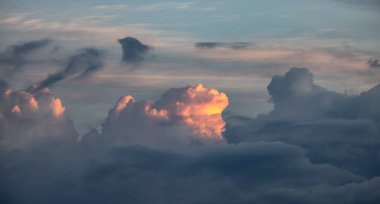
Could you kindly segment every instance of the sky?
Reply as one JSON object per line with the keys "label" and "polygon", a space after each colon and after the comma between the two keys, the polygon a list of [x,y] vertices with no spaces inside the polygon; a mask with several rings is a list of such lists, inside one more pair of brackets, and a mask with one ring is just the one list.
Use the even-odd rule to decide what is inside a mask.
{"label": "sky", "polygon": [[[34,1],[1,1],[1,47],[4,51],[9,45],[45,38],[53,38],[57,50],[56,55],[64,56],[82,47],[97,47],[106,51],[106,67],[92,79],[98,83],[107,83],[101,88],[109,88],[107,100],[90,100],[96,96],[79,90],[84,86],[96,86],[91,82],[80,82],[79,87],[72,82],[55,87],[57,94],[68,95],[67,87],[71,86],[70,96],[65,97],[65,103],[70,106],[69,115],[77,121],[76,125],[81,132],[98,125],[100,121],[107,112],[109,103],[114,101],[122,94],[142,95],[141,99],[158,96],[151,92],[162,91],[172,86],[201,83],[226,91],[234,95],[229,110],[235,113],[252,117],[270,110],[271,106],[267,102],[266,86],[273,75],[284,73],[291,67],[306,67],[314,72],[315,78],[328,88],[341,92],[348,90],[357,93],[370,88],[378,82],[379,71],[369,68],[367,61],[379,57],[379,26],[378,1],[346,1],[342,0],[304,1],[295,0],[283,1],[183,1],[179,2],[139,1],[50,1],[38,0]],[[130,69],[117,62],[121,54],[117,40],[131,35],[154,48],[150,58],[137,69]],[[45,76],[58,67],[41,63],[32,69],[27,68],[9,81],[19,88],[27,86],[35,80]],[[247,49],[231,49],[222,46],[217,49],[198,49],[194,46],[197,42],[248,43]],[[97,112],[102,114],[91,113],[91,123],[83,114],[76,104],[81,103],[73,94],[86,100],[99,111],[88,108],[87,112]],[[137,89],[144,88],[144,94]]]}
{"label": "sky", "polygon": [[6,177],[0,180],[0,199],[7,203],[150,203],[307,203],[378,203],[380,198],[375,192],[380,186],[380,109],[377,104],[380,100],[380,0],[206,0],[200,1],[107,0],[66,1],[44,0],[0,0],[0,132],[1,160],[0,173]]}

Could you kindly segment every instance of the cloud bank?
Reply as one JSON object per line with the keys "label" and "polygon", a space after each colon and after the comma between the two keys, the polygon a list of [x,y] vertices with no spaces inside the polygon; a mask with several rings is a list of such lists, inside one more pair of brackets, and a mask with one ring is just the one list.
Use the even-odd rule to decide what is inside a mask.
{"label": "cloud bank", "polygon": [[377,106],[380,99],[379,86],[359,95],[351,96],[329,91],[313,83],[313,76],[306,68],[293,68],[283,76],[274,76],[268,88],[274,107],[273,111],[253,119],[236,116],[223,119],[222,114],[229,102],[226,94],[214,89],[206,88],[202,84],[170,89],[155,101],[138,101],[129,95],[121,97],[111,109],[100,131],[93,129],[79,139],[71,121],[64,114],[65,109],[62,101],[54,97],[47,88],[31,93],[27,91],[12,91],[4,81],[0,83],[1,101],[0,173],[4,176],[0,183],[0,200],[6,203],[185,203],[367,203],[377,203],[380,199],[378,192],[380,185],[379,169],[380,165],[379,110]]}

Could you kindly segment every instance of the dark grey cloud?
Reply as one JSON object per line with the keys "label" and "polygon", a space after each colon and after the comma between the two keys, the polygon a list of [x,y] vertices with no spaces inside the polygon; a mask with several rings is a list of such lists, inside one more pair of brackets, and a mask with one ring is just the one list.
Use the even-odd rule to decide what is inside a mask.
{"label": "dark grey cloud", "polygon": [[53,40],[50,38],[46,38],[38,40],[32,41],[31,41],[20,44],[9,46],[4,52],[0,53],[0,67],[1,71],[4,75],[8,75],[20,70],[28,61],[26,57],[30,54],[39,50],[49,45]]}
{"label": "dark grey cloud", "polygon": [[45,147],[35,146],[38,150],[23,151],[16,153],[2,149],[2,155],[6,155],[7,160],[2,162],[1,175],[7,175],[2,182],[4,186],[2,198],[9,203],[101,203],[109,202],[118,203],[253,203],[357,203],[375,203],[379,198],[376,191],[380,181],[376,178],[367,180],[348,172],[327,164],[319,165],[313,164],[305,155],[305,151],[299,147],[280,142],[260,142],[214,149],[198,155],[179,154],[173,151],[152,149],[142,146],[130,146],[108,147],[102,146],[92,150],[86,149],[75,143],[51,144]]}
{"label": "dark grey cloud", "polygon": [[375,69],[379,69],[380,67],[380,63],[378,59],[369,59],[367,63],[369,67]]}
{"label": "dark grey cloud", "polygon": [[380,148],[380,110],[377,105],[380,101],[380,85],[358,95],[351,96],[327,90],[314,84],[312,75],[306,68],[293,68],[283,76],[274,76],[267,88],[275,108],[269,113],[253,119],[234,117],[230,118],[225,136],[230,142],[237,143],[244,141],[282,141],[300,146],[308,150],[308,154],[312,161],[319,163],[330,163],[357,174],[368,177],[379,176],[377,171],[380,167],[379,146]]}
{"label": "dark grey cloud", "polygon": [[68,64],[62,70],[52,74],[48,75],[48,77],[35,85],[30,87],[30,91],[37,91],[43,89],[41,88],[49,87],[58,82],[67,78],[81,78],[89,76],[103,67],[103,55],[102,51],[95,48],[84,48],[77,54],[71,57],[70,58]]}
{"label": "dark grey cloud", "polygon": [[146,56],[153,48],[153,47],[144,44],[137,39],[132,37],[126,37],[118,40],[122,48],[123,55],[122,58],[122,62],[133,66],[137,66],[142,62],[144,61]]}
{"label": "dark grey cloud", "polygon": [[221,47],[233,49],[244,49],[249,47],[252,46],[252,43],[246,42],[233,42],[229,43],[223,42],[198,42],[193,45],[197,48],[202,49],[211,49]]}

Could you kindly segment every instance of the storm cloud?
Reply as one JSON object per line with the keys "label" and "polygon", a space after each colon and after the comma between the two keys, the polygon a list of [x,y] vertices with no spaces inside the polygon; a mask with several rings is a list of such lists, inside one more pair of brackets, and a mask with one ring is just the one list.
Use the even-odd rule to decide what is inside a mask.
{"label": "storm cloud", "polygon": [[141,64],[140,63],[144,61],[146,56],[153,48],[153,47],[144,44],[137,39],[133,37],[126,37],[118,40],[121,46],[123,54],[122,59],[121,61],[126,64],[129,64],[133,66],[137,66]]}
{"label": "storm cloud", "polygon": [[89,76],[103,67],[103,55],[102,51],[95,48],[84,48],[77,54],[70,57],[67,65],[62,70],[52,74],[49,74],[48,77],[35,85],[30,87],[30,91],[38,91],[46,87],[49,87],[58,82],[65,79],[70,78],[74,78],[78,79],[83,78]]}
{"label": "storm cloud", "polygon": [[50,38],[43,38],[43,39],[22,43],[15,45],[9,46],[4,52],[0,53],[0,67],[1,71],[0,74],[3,75],[9,75],[15,72],[20,71],[21,68],[28,63],[28,61],[27,56],[32,53],[37,51],[49,45],[53,40]]}

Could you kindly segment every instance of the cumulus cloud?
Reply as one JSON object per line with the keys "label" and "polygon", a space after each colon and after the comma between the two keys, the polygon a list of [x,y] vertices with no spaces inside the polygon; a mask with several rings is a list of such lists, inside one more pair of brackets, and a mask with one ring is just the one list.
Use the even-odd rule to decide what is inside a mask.
{"label": "cumulus cloud", "polygon": [[[167,90],[157,101],[139,101],[128,95],[121,97],[110,111],[101,131],[91,130],[78,141],[78,135],[69,119],[65,117],[62,102],[53,96],[47,88],[32,93],[27,91],[12,91],[5,82],[0,82],[0,134],[0,173],[3,177],[0,186],[0,200],[6,203],[136,203],[302,203],[310,204],[318,203],[377,203],[380,199],[378,192],[380,186],[379,163],[379,129],[377,125],[379,111],[378,107],[380,89],[376,87],[357,96],[348,96],[327,90],[314,84],[312,75],[307,69],[293,68],[283,76],[275,76],[268,87],[275,110],[254,119],[239,117],[227,118],[227,123],[221,116],[228,104],[227,95],[217,90],[206,88],[201,84]],[[16,105],[18,111],[12,111]]]}
{"label": "cumulus cloud", "polygon": [[27,56],[34,52],[35,52],[51,44],[52,40],[53,39],[47,38],[43,38],[43,39],[31,41],[14,45],[8,47],[4,52],[0,53],[0,74],[3,75],[8,75],[20,70],[28,61]]}
{"label": "cumulus cloud", "polygon": [[369,67],[375,69],[379,69],[380,67],[380,63],[378,59],[369,59],[367,63]]}
{"label": "cumulus cloud", "polygon": [[197,48],[202,49],[211,49],[220,47],[234,49],[244,49],[249,47],[252,46],[252,43],[246,42],[233,42],[229,43],[221,42],[198,42],[193,45]]}
{"label": "cumulus cloud", "polygon": [[143,62],[145,58],[149,51],[153,49],[151,46],[147,45],[144,44],[137,39],[132,37],[126,37],[118,40],[122,48],[123,55],[122,58],[122,62],[127,63],[125,64],[130,64],[133,66],[137,66],[142,62]]}
{"label": "cumulus cloud", "polygon": [[[62,104],[61,99],[54,97],[49,90],[45,88],[37,92],[29,92],[24,90],[18,91],[11,90],[8,86],[2,86],[0,90],[0,113],[1,117],[0,122],[1,129],[0,131],[1,135],[0,140],[1,145],[7,148],[22,148],[29,145],[31,143],[44,143],[44,141],[53,139],[65,133],[67,127],[67,132],[75,132],[72,122],[65,117],[65,108]],[[75,136],[73,136],[68,138],[75,140]]]}
{"label": "cumulus cloud", "polygon": [[[148,144],[156,146],[172,142],[185,143],[191,140],[202,142],[203,141],[208,141],[223,142],[222,131],[223,133],[225,124],[222,118],[222,113],[228,105],[228,98],[225,94],[214,89],[205,88],[201,83],[195,86],[190,85],[182,88],[175,88],[171,89],[162,95],[160,99],[156,101],[142,101],[136,102],[132,96],[123,96],[109,113],[109,115],[103,126],[103,134],[118,138],[130,144]],[[163,131],[165,134],[158,134]]]}
{"label": "cumulus cloud", "polygon": [[28,91],[38,91],[44,88],[49,87],[58,82],[65,79],[70,78],[81,78],[89,76],[103,67],[102,56],[102,51],[94,48],[84,48],[77,54],[70,57],[68,64],[62,70],[52,74],[48,75],[48,77],[35,85],[30,87]]}
{"label": "cumulus cloud", "polygon": [[330,163],[352,172],[369,177],[379,175],[376,171],[380,166],[379,152],[377,148],[380,144],[380,110],[377,105],[380,101],[380,85],[358,95],[351,96],[327,90],[314,84],[312,75],[306,68],[293,68],[283,76],[274,76],[268,87],[268,91],[274,104],[274,110],[265,115],[261,115],[255,119],[239,118],[240,117],[231,118],[225,136],[229,142],[252,141],[283,141],[301,146],[307,149],[311,160],[320,163]]}

